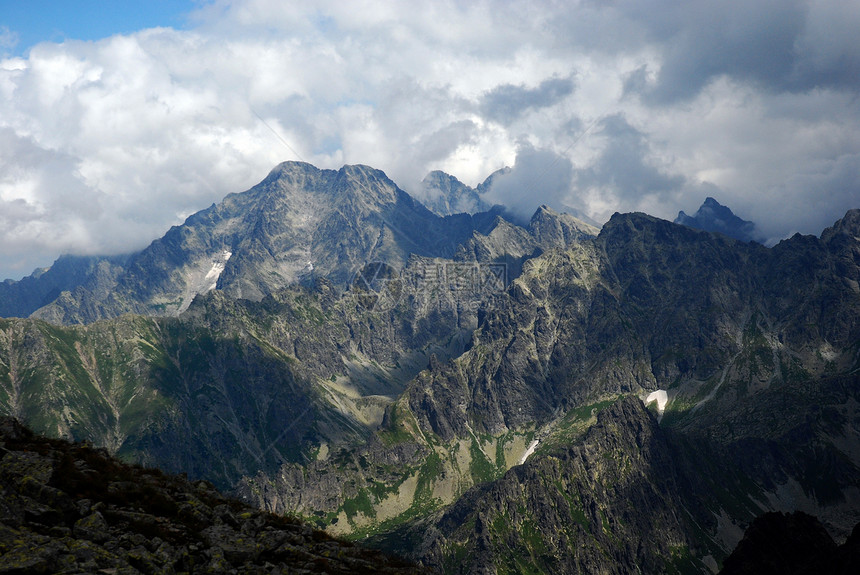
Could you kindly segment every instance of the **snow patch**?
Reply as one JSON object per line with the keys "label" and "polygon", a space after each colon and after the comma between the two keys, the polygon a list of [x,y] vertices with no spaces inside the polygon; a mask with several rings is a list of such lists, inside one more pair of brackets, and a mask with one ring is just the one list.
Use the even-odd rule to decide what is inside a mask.
{"label": "snow patch", "polygon": [[226,268],[226,264],[233,254],[230,250],[225,249],[208,258],[200,258],[191,263],[186,267],[185,286],[179,308],[176,313],[180,314],[187,310],[196,296],[206,293],[216,288],[220,276]]}
{"label": "snow patch", "polygon": [[525,463],[529,456],[533,454],[535,450],[539,443],[539,439],[534,439],[529,445],[523,455],[519,460],[518,465],[521,465]]}
{"label": "snow patch", "polygon": [[224,270],[227,262],[232,255],[232,252],[225,250],[219,254],[219,259],[214,260],[211,268],[205,276],[204,280],[207,284],[200,293],[205,293],[215,288],[219,277]]}
{"label": "snow patch", "polygon": [[644,400],[645,405],[649,404],[653,401],[657,402],[658,413],[662,415],[668,400],[668,396],[666,390],[657,390],[648,394]]}

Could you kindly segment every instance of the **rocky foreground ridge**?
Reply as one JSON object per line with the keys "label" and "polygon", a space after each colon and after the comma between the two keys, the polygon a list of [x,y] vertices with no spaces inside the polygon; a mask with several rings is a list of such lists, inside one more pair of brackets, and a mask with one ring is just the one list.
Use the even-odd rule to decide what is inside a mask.
{"label": "rocky foreground ridge", "polygon": [[37,436],[13,419],[3,419],[0,428],[0,574],[83,573],[135,574],[140,573],[386,573],[390,574],[429,572],[398,558],[335,539],[296,520],[272,515],[223,497],[206,481],[189,482],[183,477],[166,475],[157,470],[122,464],[88,443],[77,444]]}

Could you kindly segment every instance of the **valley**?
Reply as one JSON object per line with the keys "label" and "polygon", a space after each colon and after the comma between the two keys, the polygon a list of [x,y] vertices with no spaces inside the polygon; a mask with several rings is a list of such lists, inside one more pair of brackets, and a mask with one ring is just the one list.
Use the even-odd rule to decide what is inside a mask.
{"label": "valley", "polygon": [[[0,411],[49,436],[91,442],[126,461],[206,480],[262,510],[299,517],[317,528],[401,555],[443,573],[717,572],[755,518],[771,510],[813,514],[839,544],[860,521],[860,212],[853,209],[817,237],[796,235],[770,247],[636,213],[616,214],[601,228],[542,206],[524,223],[496,205],[487,211],[441,215],[425,208],[376,169],[349,165],[336,172],[290,161],[278,166],[258,185],[193,215],[138,254],[76,262],[5,287],[9,313],[0,322]],[[429,180],[458,193],[435,207],[481,206],[478,195],[437,174]]]}

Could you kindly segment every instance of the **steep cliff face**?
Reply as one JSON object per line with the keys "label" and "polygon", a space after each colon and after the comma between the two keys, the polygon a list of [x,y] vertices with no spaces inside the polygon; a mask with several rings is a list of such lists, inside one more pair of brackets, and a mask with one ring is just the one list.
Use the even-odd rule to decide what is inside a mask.
{"label": "steep cliff face", "polygon": [[548,250],[568,246],[597,236],[599,229],[565,213],[560,214],[545,206],[539,206],[529,223],[524,227],[506,220],[504,211],[498,210],[491,228],[487,233],[477,229],[458,249],[454,259],[466,261],[493,262],[505,264],[509,278],[514,279],[521,274],[524,262]]}
{"label": "steep cliff face", "polygon": [[[617,401],[599,413],[596,422],[582,434],[559,443],[552,434],[542,438],[548,445],[497,480],[473,487],[449,507],[371,539],[375,545],[400,550],[445,573],[631,573],[713,573],[741,538],[744,526],[768,509],[781,508],[768,477],[749,472],[747,446],[723,445],[660,426],[655,413],[647,411],[639,400],[630,397]],[[735,553],[741,556],[725,565],[734,572],[764,572],[757,569],[737,571],[737,566],[756,561],[772,562],[776,557],[799,573],[824,572],[814,566],[847,563],[856,543],[848,542],[838,563],[820,548],[836,548],[830,534],[816,521],[819,546],[802,553],[804,561],[788,561],[771,540],[785,531],[757,538],[753,527],[746,537],[753,539]],[[833,468],[818,470],[816,476],[848,487],[849,497],[835,505],[820,493],[810,490],[807,499],[818,501],[815,510],[832,515],[827,525],[840,541],[854,530],[860,513],[849,493],[857,488],[856,479]],[[763,459],[758,470],[768,469],[771,481],[790,478],[777,461]],[[794,456],[815,459],[817,454],[797,449]],[[772,450],[786,449],[779,439],[770,442]],[[795,505],[802,505],[803,489],[797,489]],[[833,520],[837,512],[845,525]],[[807,539],[805,534],[794,534],[799,539]]]}
{"label": "steep cliff face", "polygon": [[[597,241],[572,245],[568,250],[551,252],[525,263],[523,275],[513,282],[505,300],[490,310],[474,337],[474,346],[452,366],[423,374],[410,393],[412,407],[440,435],[462,434],[467,424],[493,434],[533,421],[546,422],[556,410],[587,403],[605,395],[657,389],[657,377],[664,383],[677,367],[661,365],[669,361],[667,350],[693,344],[692,349],[684,349],[684,370],[695,373],[729,356],[724,330],[744,311],[732,292],[731,284],[751,280],[738,277],[739,261],[748,255],[724,241],[644,216],[619,217],[609,223]],[[656,238],[661,229],[670,236]]]}
{"label": "steep cliff face", "polygon": [[443,513],[403,531],[402,537],[416,539],[424,563],[447,573],[510,573],[534,571],[553,573],[653,573],[687,569],[706,570],[706,563],[713,562],[708,546],[715,546],[711,540],[701,537],[702,530],[713,526],[714,520],[697,496],[709,494],[702,484],[691,483],[690,466],[679,460],[679,449],[637,399],[629,398],[616,402],[599,414],[596,422],[579,441],[529,459],[525,464],[513,468],[497,481],[473,488]]}
{"label": "steep cliff face", "polygon": [[473,214],[488,211],[492,206],[486,203],[481,196],[482,187],[476,189],[466,185],[453,176],[440,171],[432,171],[421,182],[423,202],[430,210],[441,216],[445,216],[462,213]]}
{"label": "steep cliff face", "polygon": [[[603,394],[669,390],[678,418],[695,410],[697,421],[709,411],[723,418],[740,396],[754,395],[772,385],[792,385],[857,368],[859,295],[851,282],[858,266],[853,261],[855,245],[837,245],[828,231],[824,240],[796,237],[771,250],[695,231],[642,215],[614,216],[595,241],[574,245],[567,250],[551,252],[525,263],[523,275],[512,283],[506,298],[490,310],[474,336],[473,348],[449,365],[423,374],[410,389],[410,405],[427,426],[444,437],[462,434],[468,425],[494,434],[530,421],[546,421],[560,406],[581,404]],[[825,271],[842,267],[842,276]],[[844,233],[834,237],[854,237]]]}

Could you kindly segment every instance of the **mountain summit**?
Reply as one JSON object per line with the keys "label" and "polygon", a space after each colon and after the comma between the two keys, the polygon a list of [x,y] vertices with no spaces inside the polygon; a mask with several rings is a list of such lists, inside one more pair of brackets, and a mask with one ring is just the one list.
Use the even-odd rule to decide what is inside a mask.
{"label": "mountain summit", "polygon": [[684,211],[680,211],[674,223],[710,232],[718,232],[744,242],[755,241],[760,242],[761,238],[753,222],[744,220],[734,214],[730,208],[722,205],[712,197],[707,197],[702,205],[693,216],[687,215]]}
{"label": "mountain summit", "polygon": [[[547,241],[538,239],[530,228],[510,224],[510,216],[499,206],[488,212],[439,215],[405,193],[381,171],[363,165],[345,166],[337,170],[320,169],[302,162],[285,162],[275,167],[262,182],[244,192],[227,195],[224,200],[196,213],[136,254],[121,258],[91,258],[76,265],[74,274],[62,272],[62,259],[56,265],[57,271],[46,271],[21,282],[4,282],[0,287],[5,305],[0,304],[0,315],[19,317],[33,316],[58,324],[87,323],[131,312],[152,316],[175,316],[185,311],[196,297],[216,289],[231,298],[258,301],[284,287],[325,276],[339,290],[345,289],[363,266],[372,262],[383,262],[392,269],[403,269],[410,257],[461,259],[469,261],[518,261],[540,249],[559,247],[574,236],[569,230],[585,224],[569,222],[559,214],[551,214],[544,230],[566,225],[567,233],[544,234]],[[514,227],[523,240],[515,245],[503,242],[491,254],[466,254],[462,246],[487,237],[499,226]],[[434,177],[437,184],[452,191],[471,189],[439,171]],[[596,235],[598,230],[586,227],[585,235]],[[474,209],[486,207],[479,202]]]}
{"label": "mountain summit", "polygon": [[467,186],[455,177],[437,170],[429,173],[422,182],[422,190],[424,198],[424,204],[432,211],[441,216],[445,216],[460,213],[472,214],[487,211],[492,207],[481,196],[483,190],[481,185],[478,189]]}
{"label": "mountain summit", "polygon": [[443,218],[433,213],[396,186],[383,172],[366,166],[345,166],[338,170],[323,170],[302,162],[285,162],[275,167],[264,180],[246,192],[230,194],[223,201],[192,215],[140,252],[130,257],[123,267],[104,280],[65,291],[34,315],[58,323],[84,323],[129,312],[151,315],[176,315],[185,310],[196,296],[216,288],[231,297],[258,300],[280,288],[314,276],[325,276],[339,285],[346,285],[363,262],[378,260],[401,267],[410,254],[434,257],[450,257],[460,243],[470,237],[474,229],[471,218]]}

